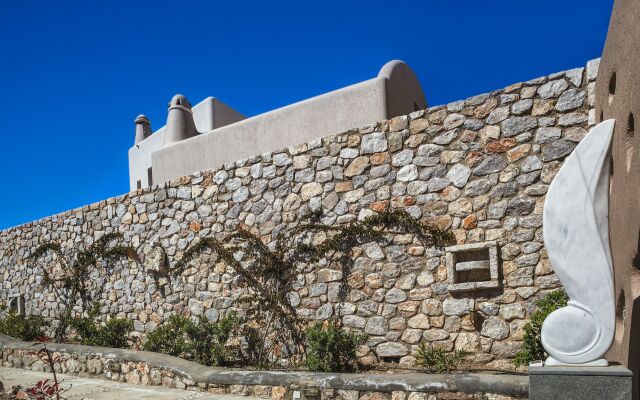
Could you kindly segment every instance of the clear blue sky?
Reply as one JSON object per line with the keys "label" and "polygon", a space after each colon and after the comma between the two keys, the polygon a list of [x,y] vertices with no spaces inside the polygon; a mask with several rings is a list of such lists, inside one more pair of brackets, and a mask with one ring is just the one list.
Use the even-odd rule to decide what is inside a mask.
{"label": "clear blue sky", "polygon": [[3,100],[0,113],[2,183],[0,189],[0,229],[128,192],[128,170],[127,151],[134,139],[134,117],[143,112],[157,129],[166,122],[166,105],[174,93],[183,93],[195,104],[208,95],[217,97],[246,115],[251,116],[375,76],[384,62],[396,58],[405,60],[418,75],[431,106],[500,88],[512,83],[579,66],[601,54],[613,0],[373,1],[160,1],[56,1],[0,0],[0,89]]}

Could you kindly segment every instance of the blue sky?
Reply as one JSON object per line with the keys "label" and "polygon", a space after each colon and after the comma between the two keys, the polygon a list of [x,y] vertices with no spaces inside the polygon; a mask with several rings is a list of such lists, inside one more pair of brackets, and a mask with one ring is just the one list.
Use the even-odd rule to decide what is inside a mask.
{"label": "blue sky", "polygon": [[601,54],[613,0],[376,1],[180,1],[56,1],[0,0],[0,88],[3,99],[0,114],[2,184],[0,188],[0,229],[128,192],[128,150],[134,139],[133,119],[140,113],[148,115],[155,129],[165,124],[167,103],[175,93],[183,93],[195,104],[208,95],[217,97],[248,117],[375,76],[386,60],[404,59],[418,75],[430,105],[446,103],[547,74],[579,66]]}

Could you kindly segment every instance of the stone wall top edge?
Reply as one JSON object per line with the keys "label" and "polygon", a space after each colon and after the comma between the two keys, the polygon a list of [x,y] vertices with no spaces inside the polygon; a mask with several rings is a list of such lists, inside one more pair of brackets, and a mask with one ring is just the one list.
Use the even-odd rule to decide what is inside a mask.
{"label": "stone wall top edge", "polygon": [[363,134],[374,132],[387,125],[390,120],[405,118],[412,120],[422,118],[425,114],[437,111],[459,103],[470,105],[484,101],[487,97],[509,92],[523,85],[531,85],[544,83],[547,79],[552,79],[572,70],[592,67],[597,69],[600,58],[595,58],[587,61],[583,66],[560,71],[528,80],[514,83],[505,87],[444,104],[436,105],[388,120],[377,121],[364,126],[350,129],[343,132],[322,137],[306,143],[293,144],[285,148],[278,149],[267,153],[259,154],[214,168],[196,172],[174,180],[114,196],[85,205],[0,230],[0,235],[7,235],[12,232],[31,227],[48,221],[66,218],[76,213],[94,208],[99,208],[109,204],[115,204],[129,198],[134,198],[161,190],[180,186],[185,178],[191,179],[200,177],[206,174],[213,174],[221,170],[227,170],[243,166],[249,162],[256,163],[270,157],[271,154],[286,152],[291,152],[291,148],[319,141],[324,142],[334,140],[343,136],[356,133]]}

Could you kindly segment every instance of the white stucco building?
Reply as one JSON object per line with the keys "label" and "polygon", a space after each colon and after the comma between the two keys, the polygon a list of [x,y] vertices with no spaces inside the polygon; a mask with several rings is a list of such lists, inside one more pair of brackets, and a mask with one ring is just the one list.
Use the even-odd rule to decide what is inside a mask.
{"label": "white stucco building", "polygon": [[142,114],[136,118],[135,144],[129,151],[130,189],[134,190],[165,182],[198,171],[214,168],[226,163],[337,133],[426,108],[426,100],[417,78],[411,69],[403,61],[393,60],[384,65],[376,77],[362,82],[249,118],[217,99],[209,97],[192,107],[184,96],[178,94],[170,101],[166,125],[152,133],[149,120]]}

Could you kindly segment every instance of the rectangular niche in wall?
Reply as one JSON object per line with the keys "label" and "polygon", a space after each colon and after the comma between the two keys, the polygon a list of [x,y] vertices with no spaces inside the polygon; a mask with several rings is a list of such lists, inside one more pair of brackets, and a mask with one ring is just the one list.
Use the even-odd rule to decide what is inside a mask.
{"label": "rectangular niche in wall", "polygon": [[8,305],[8,309],[10,312],[14,312],[20,315],[26,315],[25,300],[24,296],[25,295],[21,294],[18,296],[10,298]]}
{"label": "rectangular niche in wall", "polygon": [[465,292],[477,290],[492,289],[499,287],[498,273],[498,261],[497,244],[494,240],[490,242],[478,243],[459,245],[446,248],[446,259],[448,288],[449,292]]}

